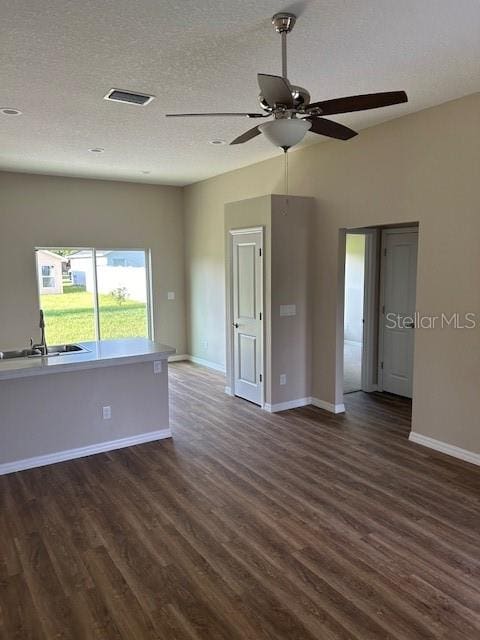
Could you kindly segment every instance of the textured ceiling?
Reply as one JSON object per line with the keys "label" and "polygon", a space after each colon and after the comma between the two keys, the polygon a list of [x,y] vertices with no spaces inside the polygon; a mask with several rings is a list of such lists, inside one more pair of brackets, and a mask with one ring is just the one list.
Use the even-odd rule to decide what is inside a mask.
{"label": "textured ceiling", "polygon": [[[254,124],[243,118],[168,120],[163,117],[166,112],[214,110],[257,110],[256,72],[280,73],[280,42],[269,21],[277,10],[293,9],[301,15],[289,40],[289,79],[308,88],[314,100],[368,92],[406,89],[410,99],[408,104],[347,116],[339,116],[337,120],[359,129],[480,90],[480,0],[316,0],[294,3],[259,0],[2,0],[0,12],[0,106],[22,109],[23,116],[0,116],[0,169],[183,185],[273,156],[278,153],[262,135],[242,146],[211,146],[207,141],[217,138],[229,141]],[[157,98],[145,108],[106,101],[102,97],[113,87],[154,94]],[[88,153],[90,147],[105,147],[104,154]],[[307,133],[305,145],[322,139]]]}

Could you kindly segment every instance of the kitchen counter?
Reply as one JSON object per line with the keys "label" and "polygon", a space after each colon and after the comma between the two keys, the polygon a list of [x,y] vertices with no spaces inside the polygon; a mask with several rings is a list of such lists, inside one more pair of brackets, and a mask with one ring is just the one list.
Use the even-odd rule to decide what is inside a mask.
{"label": "kitchen counter", "polygon": [[170,438],[168,376],[168,357],[176,351],[171,347],[144,339],[127,339],[77,343],[89,350],[47,357],[28,357],[0,360],[0,475],[148,442]]}
{"label": "kitchen counter", "polygon": [[175,349],[166,345],[142,338],[132,338],[134,339],[105,340],[94,342],[85,342],[77,343],[88,351],[77,352],[46,357],[33,357],[17,358],[9,360],[0,360],[0,380],[5,380],[47,374],[126,364],[166,359],[175,353]]}

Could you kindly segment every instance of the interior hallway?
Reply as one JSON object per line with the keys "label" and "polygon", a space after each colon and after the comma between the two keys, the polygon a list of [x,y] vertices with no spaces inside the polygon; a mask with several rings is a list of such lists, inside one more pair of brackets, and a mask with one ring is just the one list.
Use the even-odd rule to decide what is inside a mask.
{"label": "interior hallway", "polygon": [[359,342],[348,340],[344,340],[344,393],[350,393],[361,390],[362,383],[361,379],[362,375],[362,344]]}
{"label": "interior hallway", "polygon": [[411,402],[393,396],[357,393],[346,396],[347,414],[335,415],[310,407],[270,415],[251,404],[223,394],[224,376],[186,362],[171,365],[172,428],[175,438],[0,477],[0,600],[10,605],[0,611],[0,638],[71,638],[273,640],[365,640],[472,639],[480,635],[480,577],[478,496],[480,469],[408,442]]}

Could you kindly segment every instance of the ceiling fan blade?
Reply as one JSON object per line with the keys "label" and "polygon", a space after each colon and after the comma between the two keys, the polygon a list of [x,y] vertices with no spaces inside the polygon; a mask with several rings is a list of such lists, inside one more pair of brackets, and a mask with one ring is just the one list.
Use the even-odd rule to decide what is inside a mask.
{"label": "ceiling fan blade", "polygon": [[267,117],[271,114],[250,113],[242,112],[221,112],[219,113],[192,113],[170,114],[164,114],[168,117],[217,117],[234,116],[238,117],[259,118]]}
{"label": "ceiling fan blade", "polygon": [[282,105],[288,108],[292,108],[294,105],[290,86],[287,80],[283,77],[265,74],[258,74],[257,78],[261,93],[264,98],[270,107],[274,107],[277,105]]}
{"label": "ceiling fan blade", "polygon": [[311,124],[310,132],[341,140],[347,140],[359,135],[355,131],[343,125],[321,117],[310,117],[306,118]]}
{"label": "ceiling fan blade", "polygon": [[248,130],[239,136],[230,143],[232,145],[241,144],[246,142],[250,140],[258,135],[260,135],[261,132],[257,126],[254,127]]}
{"label": "ceiling fan blade", "polygon": [[345,97],[312,103],[308,105],[308,109],[315,108],[321,108],[321,115],[328,115],[373,109],[408,102],[407,94],[403,91],[396,91],[394,92],[388,92],[358,95]]}

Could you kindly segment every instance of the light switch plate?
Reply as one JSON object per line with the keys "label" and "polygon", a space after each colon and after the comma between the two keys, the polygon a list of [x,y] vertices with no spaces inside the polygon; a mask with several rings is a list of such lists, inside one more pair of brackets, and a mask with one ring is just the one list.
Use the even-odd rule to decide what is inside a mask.
{"label": "light switch plate", "polygon": [[287,379],[287,378],[286,374],[281,374],[280,377],[280,385],[286,385]]}
{"label": "light switch plate", "polygon": [[154,374],[158,374],[162,372],[162,361],[160,360],[156,361],[154,361],[154,367],[153,365]]}
{"label": "light switch plate", "polygon": [[169,291],[167,295],[168,300],[175,300],[175,292],[171,291]]}
{"label": "light switch plate", "polygon": [[296,314],[296,305],[292,304],[288,305],[280,305],[280,316],[295,316]]}

